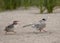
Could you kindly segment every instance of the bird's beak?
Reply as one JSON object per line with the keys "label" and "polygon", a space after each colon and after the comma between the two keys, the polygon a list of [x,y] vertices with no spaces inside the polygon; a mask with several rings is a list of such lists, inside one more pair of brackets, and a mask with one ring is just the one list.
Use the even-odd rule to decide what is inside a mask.
{"label": "bird's beak", "polygon": [[20,23],[20,21],[17,21],[17,23]]}
{"label": "bird's beak", "polygon": [[19,22],[21,21],[16,21]]}

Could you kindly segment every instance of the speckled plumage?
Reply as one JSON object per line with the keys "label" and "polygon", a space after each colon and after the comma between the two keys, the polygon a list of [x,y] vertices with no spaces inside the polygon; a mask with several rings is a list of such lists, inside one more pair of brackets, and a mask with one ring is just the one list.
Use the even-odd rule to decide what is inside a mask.
{"label": "speckled plumage", "polygon": [[17,25],[17,21],[13,21],[13,23],[5,27],[5,31],[8,32],[13,32],[14,30],[14,25]]}
{"label": "speckled plumage", "polygon": [[4,31],[9,32],[13,31],[14,25],[12,24],[8,26],[4,29],[6,30]]}

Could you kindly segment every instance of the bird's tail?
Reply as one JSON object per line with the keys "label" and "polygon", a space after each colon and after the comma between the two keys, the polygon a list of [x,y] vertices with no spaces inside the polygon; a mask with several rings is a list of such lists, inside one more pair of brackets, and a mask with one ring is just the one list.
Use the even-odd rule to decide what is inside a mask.
{"label": "bird's tail", "polygon": [[24,25],[23,28],[34,25],[35,24],[27,24],[29,25]]}

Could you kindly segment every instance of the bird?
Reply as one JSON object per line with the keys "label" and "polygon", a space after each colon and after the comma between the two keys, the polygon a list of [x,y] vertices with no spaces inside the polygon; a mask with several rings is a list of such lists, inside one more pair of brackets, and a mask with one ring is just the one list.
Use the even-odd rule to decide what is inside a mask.
{"label": "bird", "polygon": [[6,35],[8,32],[12,32],[16,33],[14,30],[14,26],[18,24],[17,22],[19,21],[13,21],[13,23],[5,27],[5,28],[4,30]]}
{"label": "bird", "polygon": [[41,32],[42,30],[46,32],[44,29],[46,26],[46,21],[45,23],[46,19],[44,18],[40,20],[39,19],[39,23],[32,24],[24,25],[23,28],[28,27],[26,26],[31,26],[37,29]]}

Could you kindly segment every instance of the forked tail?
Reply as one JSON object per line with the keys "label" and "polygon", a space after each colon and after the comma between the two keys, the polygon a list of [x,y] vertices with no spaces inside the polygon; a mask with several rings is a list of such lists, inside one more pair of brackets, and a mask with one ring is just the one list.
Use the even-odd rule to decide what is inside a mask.
{"label": "forked tail", "polygon": [[23,28],[34,25],[35,24],[27,24],[29,25],[24,25]]}

